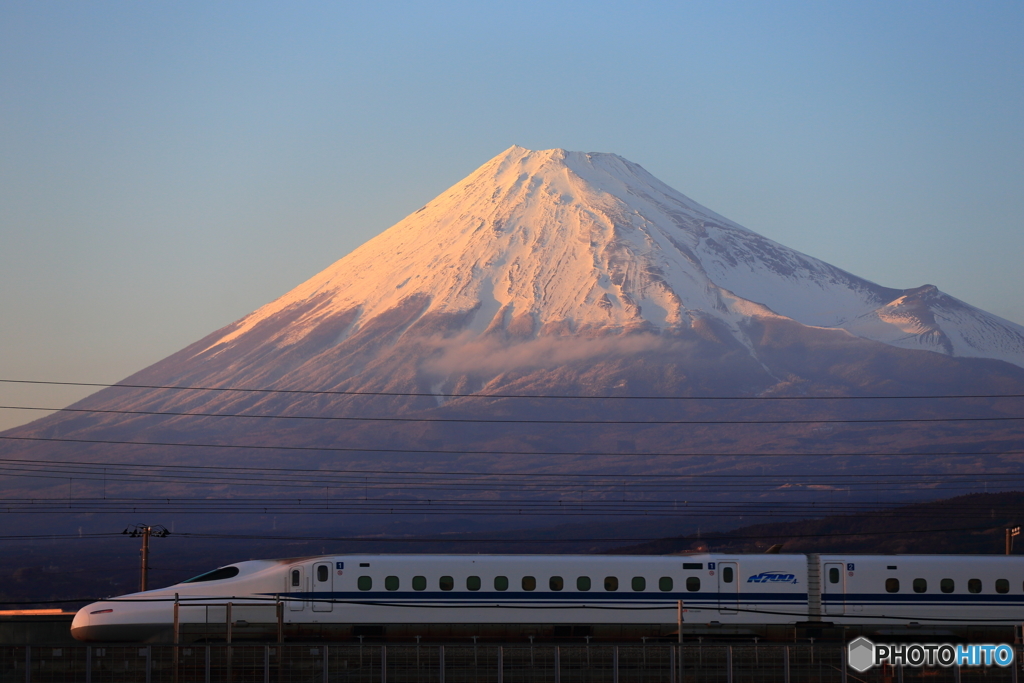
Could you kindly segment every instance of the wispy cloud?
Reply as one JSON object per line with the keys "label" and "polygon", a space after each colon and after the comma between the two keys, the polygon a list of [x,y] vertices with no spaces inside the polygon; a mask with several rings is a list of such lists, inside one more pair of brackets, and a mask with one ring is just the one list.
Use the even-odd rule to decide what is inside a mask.
{"label": "wispy cloud", "polygon": [[651,334],[636,334],[588,339],[557,337],[542,337],[522,342],[511,343],[492,338],[483,338],[465,334],[457,337],[438,341],[438,354],[425,360],[421,367],[428,374],[443,376],[458,373],[498,374],[513,370],[552,368],[594,358],[607,359],[616,356],[626,356],[667,349],[669,342],[660,336]]}

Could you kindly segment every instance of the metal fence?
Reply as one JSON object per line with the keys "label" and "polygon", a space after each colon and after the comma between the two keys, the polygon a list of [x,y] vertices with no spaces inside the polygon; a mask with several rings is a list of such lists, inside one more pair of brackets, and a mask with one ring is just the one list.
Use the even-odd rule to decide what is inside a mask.
{"label": "metal fence", "polygon": [[232,644],[205,645],[99,646],[0,646],[0,683],[559,683],[1018,683],[1021,649],[1017,645],[1012,667],[962,668],[875,668],[862,675],[846,667],[845,648],[838,645],[741,645],[593,644],[589,645],[381,644]]}

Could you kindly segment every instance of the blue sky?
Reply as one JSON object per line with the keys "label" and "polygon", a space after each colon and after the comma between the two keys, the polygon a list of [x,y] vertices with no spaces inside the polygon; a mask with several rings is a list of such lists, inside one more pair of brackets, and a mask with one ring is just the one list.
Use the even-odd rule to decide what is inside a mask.
{"label": "blue sky", "polygon": [[[1024,8],[1020,2],[399,3],[117,2],[61,3],[8,1],[0,9],[0,378],[114,382],[274,299],[406,215],[510,145],[619,153],[706,206],[759,233],[889,287],[930,285],[1016,322],[1024,323]],[[3,402],[65,403],[82,392],[46,393],[0,385]],[[3,411],[0,429],[37,416]]]}

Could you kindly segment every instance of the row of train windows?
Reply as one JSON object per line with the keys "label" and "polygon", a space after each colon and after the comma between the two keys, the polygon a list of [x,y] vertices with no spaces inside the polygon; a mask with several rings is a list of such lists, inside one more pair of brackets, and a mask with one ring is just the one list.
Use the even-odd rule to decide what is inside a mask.
{"label": "row of train windows", "polygon": [[[450,576],[441,576],[438,581],[438,588],[443,591],[452,591],[455,587],[455,579]],[[470,576],[466,578],[465,586],[468,591],[479,591],[483,585],[479,576]],[[398,576],[387,576],[384,580],[384,588],[389,591],[400,590],[401,582]],[[532,576],[524,576],[521,580],[521,586],[523,591],[534,591],[537,587],[537,579]],[[548,581],[550,591],[562,591],[565,585],[564,579],[559,576],[551,576]],[[357,580],[357,588],[362,591],[373,590],[373,577],[361,576]],[[427,579],[423,576],[413,576],[411,584],[414,591],[423,591],[427,589]],[[494,590],[505,591],[509,588],[509,579],[505,576],[496,576],[493,580]],[[583,576],[576,578],[576,587],[578,591],[590,591],[592,585],[590,577]],[[647,587],[647,580],[643,577],[632,577],[630,584],[633,591],[644,591]],[[604,591],[615,591],[619,590],[619,578],[612,576],[604,578]],[[658,590],[663,591],[673,591],[674,585],[672,577],[661,577],[658,581]],[[686,589],[692,592],[700,590],[700,577],[688,577],[685,583]]]}
{"label": "row of train windows", "polygon": [[[955,589],[955,583],[953,579],[945,578],[940,580],[939,585],[941,593],[953,593]],[[912,581],[912,588],[915,593],[925,593],[928,589],[927,579],[917,578]],[[974,578],[967,581],[967,589],[969,593],[981,593],[983,589],[982,580]],[[899,579],[890,577],[885,581],[885,588],[888,593],[898,593],[900,589]],[[996,593],[1005,594],[1009,592],[1010,582],[1005,579],[997,579],[994,585]]]}
{"label": "row of train windows", "polygon": [[[967,581],[967,589],[969,593],[981,593],[983,589],[982,580],[973,577]],[[926,593],[928,589],[927,579],[921,578],[915,578],[912,582],[912,588],[915,593]],[[939,586],[941,593],[953,593],[955,589],[955,581],[950,578],[940,579]],[[885,580],[885,588],[888,593],[898,593],[900,589],[899,578],[891,577]],[[1005,594],[1009,592],[1010,585],[1008,579],[997,579],[994,585],[996,593]],[[840,570],[834,567],[829,569],[828,583],[838,584],[840,580]]]}

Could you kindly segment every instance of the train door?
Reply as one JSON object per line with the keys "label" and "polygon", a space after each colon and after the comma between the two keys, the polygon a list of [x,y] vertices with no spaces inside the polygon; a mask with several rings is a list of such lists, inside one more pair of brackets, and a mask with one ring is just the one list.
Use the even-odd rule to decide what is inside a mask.
{"label": "train door", "polygon": [[[289,569],[286,580],[286,593],[302,593],[306,591],[305,568],[300,565],[289,567]],[[288,601],[288,608],[292,611],[302,611],[305,606],[305,601],[301,599],[292,599]]]}
{"label": "train door", "polygon": [[845,579],[844,564],[836,562],[825,562],[824,567],[824,575],[822,597],[825,614],[843,614],[845,610]]}
{"label": "train door", "polygon": [[719,612],[723,614],[735,614],[739,605],[739,592],[738,567],[736,562],[718,562],[718,571]]}
{"label": "train door", "polygon": [[[314,564],[313,573],[313,593],[329,594],[333,593],[333,578],[332,563],[328,562],[323,562]],[[312,607],[313,611],[320,612],[329,612],[333,610],[333,602],[327,601],[314,601]]]}

